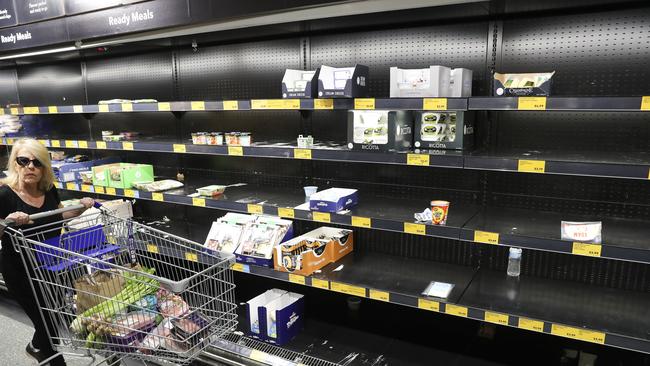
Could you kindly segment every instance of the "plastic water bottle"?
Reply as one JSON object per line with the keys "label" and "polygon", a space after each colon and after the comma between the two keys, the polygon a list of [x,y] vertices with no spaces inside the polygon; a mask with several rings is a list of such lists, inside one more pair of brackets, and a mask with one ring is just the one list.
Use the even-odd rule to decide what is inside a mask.
{"label": "plastic water bottle", "polygon": [[508,276],[519,277],[521,268],[521,263],[522,249],[518,248],[509,248],[509,259],[508,263],[507,272]]}

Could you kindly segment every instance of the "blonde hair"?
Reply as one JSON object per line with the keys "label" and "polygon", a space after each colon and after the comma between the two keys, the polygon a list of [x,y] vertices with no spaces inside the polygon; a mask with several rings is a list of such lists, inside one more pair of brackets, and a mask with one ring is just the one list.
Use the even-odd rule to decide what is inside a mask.
{"label": "blonde hair", "polygon": [[39,190],[46,192],[50,190],[54,185],[55,177],[52,167],[49,153],[46,147],[36,140],[29,138],[16,140],[12,148],[7,166],[8,173],[6,178],[0,181],[1,184],[6,184],[15,189],[18,189],[19,175],[17,171],[17,164],[16,160],[19,149],[31,154],[43,164],[42,171],[42,176],[38,186]]}

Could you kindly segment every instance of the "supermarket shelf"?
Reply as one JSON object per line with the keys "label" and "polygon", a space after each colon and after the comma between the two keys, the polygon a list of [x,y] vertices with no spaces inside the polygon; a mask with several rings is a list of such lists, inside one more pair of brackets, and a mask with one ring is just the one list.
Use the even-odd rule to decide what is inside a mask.
{"label": "supermarket shelf", "polygon": [[84,114],[107,113],[136,112],[176,112],[199,111],[234,111],[257,110],[339,110],[362,109],[400,109],[413,110],[432,109],[452,111],[458,111],[467,110],[468,98],[332,98],[330,99],[264,99],[242,100],[212,101],[185,101],[146,103],[99,104],[58,106],[29,106],[0,109],[1,114],[21,115],[38,114]]}
{"label": "supermarket shelf", "polygon": [[544,102],[540,103],[521,103],[520,97],[475,97],[469,98],[468,109],[471,110],[536,110],[561,111],[650,111],[650,97],[644,97],[638,96],[636,97],[538,97]]}
{"label": "supermarket shelf", "polygon": [[[650,226],[648,221],[617,218],[597,218],[585,216],[544,212],[533,210],[501,208],[488,208],[483,210],[471,219],[461,230],[460,240],[481,242],[488,244],[501,245],[549,251],[646,263],[650,263],[650,243],[647,239],[650,235]],[[602,245],[575,243],[571,241],[561,240],[560,225],[562,220],[569,221],[602,221]]]}
{"label": "supermarket shelf", "polygon": [[[461,300],[462,305],[509,314],[508,325],[564,337],[583,340],[642,352],[650,353],[650,307],[650,294],[594,286],[562,280],[551,280],[533,277],[510,278],[504,273],[485,270],[481,270],[465,292]],[[598,331],[588,331],[587,328]]]}
{"label": "supermarket shelf", "polygon": [[[475,206],[469,205],[455,204],[453,210],[449,215],[446,226],[416,223],[413,220],[413,213],[422,211],[429,204],[428,200],[416,201],[372,196],[361,192],[361,204],[346,213],[327,213],[315,212],[294,208],[304,203],[304,192],[300,189],[280,189],[251,185],[228,188],[225,194],[219,199],[190,197],[186,195],[196,192],[195,188],[211,184],[207,181],[203,184],[187,185],[181,189],[158,193],[154,193],[129,189],[111,188],[73,183],[56,183],[57,188],[66,190],[142,199],[238,212],[265,214],[297,219],[407,233],[454,239],[458,239],[461,226],[465,224],[478,210]],[[231,184],[239,182],[222,181],[221,184]]]}
{"label": "supermarket shelf", "polygon": [[267,99],[212,101],[183,101],[148,103],[99,104],[56,106],[32,106],[8,108],[0,108],[0,113],[13,115],[36,114],[82,114],[136,112],[167,112],[212,111],[279,110],[330,110],[375,109],[432,110],[460,111],[469,110],[540,110],[563,111],[650,111],[650,97],[634,96],[636,97],[540,97],[544,99],[543,105],[528,105],[521,103],[519,97],[482,97],[460,98],[343,98],[321,99]]}
{"label": "supermarket shelf", "polygon": [[[332,161],[341,161],[389,164],[462,168],[463,164],[463,153],[458,151],[433,150],[416,153],[376,153],[360,151],[352,151],[336,145],[327,145],[319,146],[309,149],[302,149],[287,143],[258,143],[251,146],[201,145],[196,145],[189,143],[176,143],[176,141],[152,140],[146,140],[122,142],[113,142],[78,140],[66,140],[42,139],[40,140],[46,147],[63,148],[155,152],[201,154],[223,156],[241,156]],[[13,145],[15,138],[1,138],[0,143],[6,145]]]}
{"label": "supermarket shelf", "polygon": [[650,178],[650,152],[638,152],[630,153],[597,151],[579,152],[528,151],[524,150],[505,150],[496,152],[480,151],[468,153],[464,156],[464,168],[469,169],[526,172],[567,175],[608,177],[645,180]]}

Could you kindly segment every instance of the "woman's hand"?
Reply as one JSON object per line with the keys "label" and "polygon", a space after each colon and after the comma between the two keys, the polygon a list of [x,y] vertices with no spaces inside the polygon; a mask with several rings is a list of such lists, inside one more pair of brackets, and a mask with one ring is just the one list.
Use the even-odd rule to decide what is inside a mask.
{"label": "woman's hand", "polygon": [[23,212],[18,211],[10,214],[4,219],[8,220],[12,220],[15,224],[19,226],[31,223],[30,218],[29,220],[29,215]]}
{"label": "woman's hand", "polygon": [[85,208],[86,209],[93,207],[93,206],[95,202],[93,198],[85,197],[81,199],[80,200],[80,204],[82,204]]}

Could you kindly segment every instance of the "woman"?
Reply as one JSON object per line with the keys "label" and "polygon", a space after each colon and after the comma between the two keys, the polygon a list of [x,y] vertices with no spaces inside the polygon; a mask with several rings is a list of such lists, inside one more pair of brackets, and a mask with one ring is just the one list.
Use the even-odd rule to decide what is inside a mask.
{"label": "woman", "polygon": [[[59,221],[63,219],[77,216],[85,210],[79,210],[53,216],[33,222],[29,221],[29,215],[61,208],[60,200],[56,189],[53,184],[55,178],[47,149],[37,141],[33,139],[21,139],[14,144],[9,159],[7,168],[9,176],[1,181],[0,190],[0,218],[13,220],[15,224],[23,229]],[[50,357],[56,353],[52,348],[46,331],[46,327],[41,318],[38,306],[30,285],[30,280],[19,254],[14,249],[10,238],[5,234],[2,238],[2,274],[9,292],[18,302],[34,324],[35,332],[31,342],[27,345],[26,352],[40,362]],[[49,362],[51,366],[58,366],[65,365],[64,357],[60,356]],[[92,198],[84,198],[80,200],[86,209],[95,204]]]}

